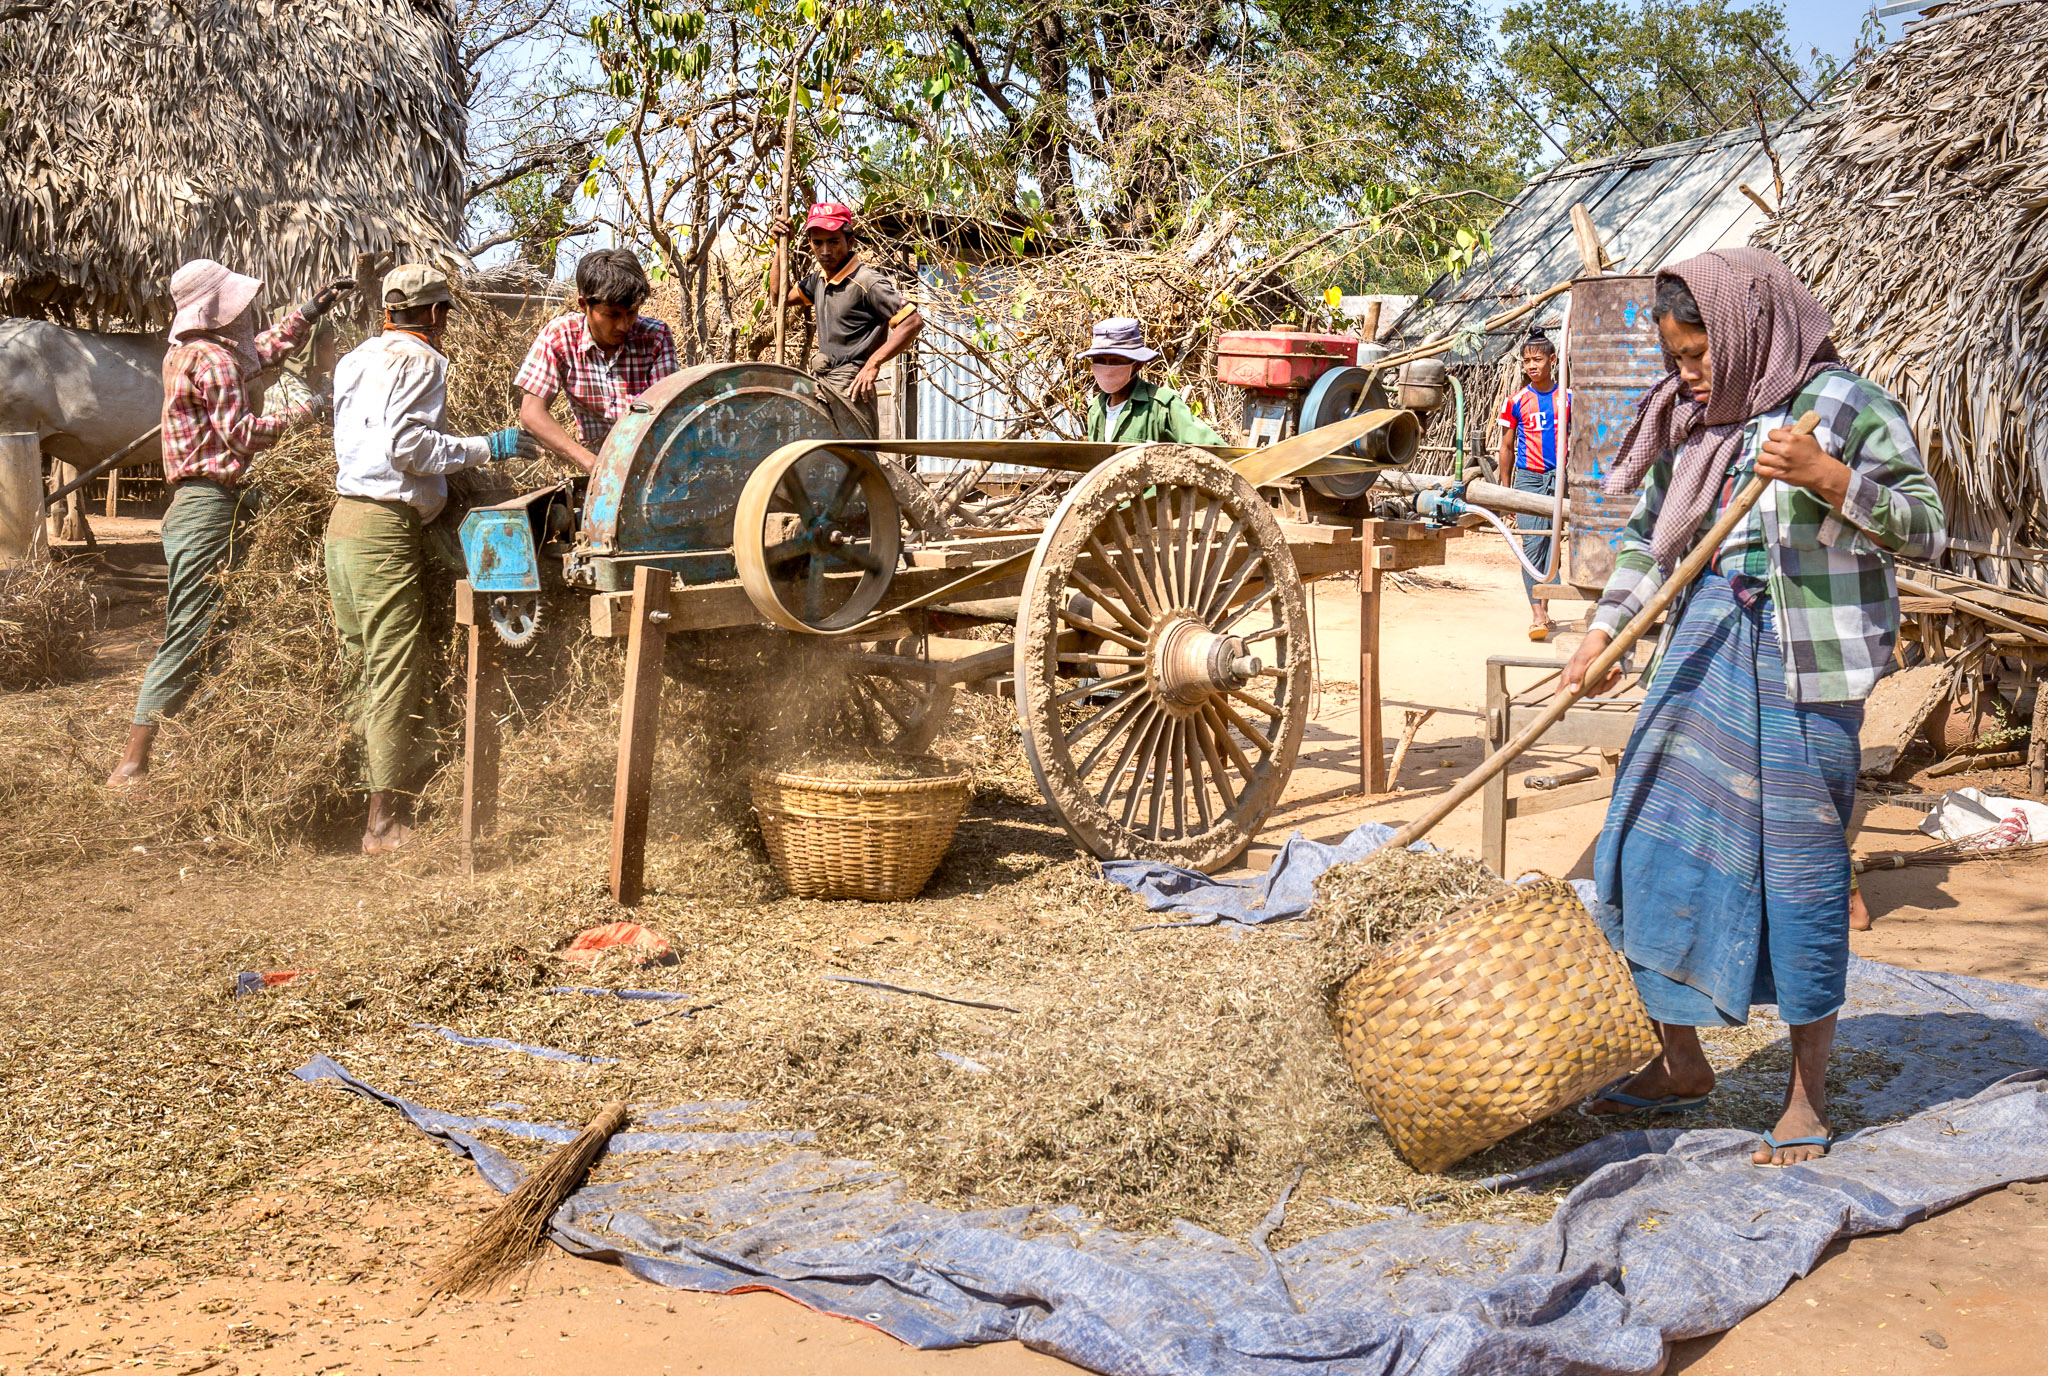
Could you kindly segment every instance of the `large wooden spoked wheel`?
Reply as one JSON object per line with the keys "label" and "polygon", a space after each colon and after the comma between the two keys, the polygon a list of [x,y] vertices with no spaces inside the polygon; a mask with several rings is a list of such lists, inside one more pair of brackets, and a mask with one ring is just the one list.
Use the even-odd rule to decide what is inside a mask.
{"label": "large wooden spoked wheel", "polygon": [[1015,683],[1026,753],[1043,791],[1075,838],[1097,857],[1159,860],[1201,869],[1219,868],[1241,854],[1285,787],[1305,724],[1312,653],[1303,587],[1277,522],[1257,491],[1220,459],[1186,445],[1147,445],[1118,454],[1080,479],[1055,514],[1027,573],[1016,638]]}
{"label": "large wooden spoked wheel", "polygon": [[764,459],[747,480],[735,511],[732,548],[740,580],[754,607],[777,626],[796,632],[829,632],[848,629],[873,611],[886,593],[900,556],[899,507],[881,461],[863,450],[825,450],[808,441],[785,445]]}

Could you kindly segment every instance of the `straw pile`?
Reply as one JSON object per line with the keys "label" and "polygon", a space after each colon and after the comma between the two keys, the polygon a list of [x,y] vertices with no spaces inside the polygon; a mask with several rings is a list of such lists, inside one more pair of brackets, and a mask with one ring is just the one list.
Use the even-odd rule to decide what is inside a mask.
{"label": "straw pile", "polygon": [[1343,984],[1356,972],[1404,936],[1473,903],[1505,891],[1505,882],[1479,862],[1437,850],[1379,851],[1363,860],[1331,867],[1317,882],[1314,911],[1325,922],[1315,983],[1326,1008],[1331,1006]]}
{"label": "straw pile", "polygon": [[47,686],[81,677],[91,665],[90,643],[97,621],[99,607],[83,576],[53,560],[37,559],[0,571],[0,689],[12,691]]}
{"label": "straw pile", "polygon": [[[428,858],[404,861],[409,882],[366,891],[360,861],[304,857],[274,867],[211,867],[232,889],[216,904],[176,880],[183,857],[134,857],[106,869],[130,915],[109,926],[105,902],[57,898],[96,873],[75,868],[21,885],[38,922],[21,926],[0,991],[0,1099],[10,1131],[36,1147],[0,1159],[0,1248],[77,1267],[141,1254],[197,1270],[240,1267],[250,1253],[237,1231],[262,1227],[280,1194],[329,1219],[424,1204],[459,1166],[389,1113],[345,1093],[295,1086],[289,1071],[321,1052],[371,1082],[446,1111],[582,1124],[594,1102],[718,1105],[706,1128],[816,1130],[815,1145],[747,1149],[747,1164],[812,1150],[901,1173],[911,1195],[953,1206],[1069,1204],[1126,1229],[1161,1229],[1177,1218],[1238,1236],[1263,1217],[1298,1166],[1307,1166],[1274,1247],[1370,1219],[1378,1206],[1419,1207],[1444,1220],[1548,1217],[1567,1182],[1534,1194],[1484,1196],[1472,1183],[1570,1150],[1603,1129],[1566,1113],[1439,1175],[1415,1175],[1366,1117],[1324,1022],[1317,980],[1335,918],[1319,911],[1301,941],[1282,931],[1162,930],[1124,891],[1102,883],[1040,806],[1011,801],[1006,780],[1020,765],[1014,733],[969,710],[953,716],[938,753],[975,761],[981,796],[923,899],[906,905],[823,903],[779,896],[754,838],[686,812],[690,781],[681,752],[660,751],[646,902],[629,916],[670,936],[678,959],[619,982],[689,995],[666,1006],[545,991],[593,980],[550,957],[578,929],[628,916],[603,895],[603,816],[528,812],[535,779],[581,775],[579,737],[544,724],[507,739],[507,849],[478,883],[442,884]],[[1704,1127],[1770,1123],[1784,1082],[1781,1026],[1703,1034],[1723,1081]],[[1463,903],[1471,880],[1391,857],[1395,874],[1345,922],[1376,945],[1419,912]],[[453,1046],[419,1023],[602,1058],[603,1066]],[[228,997],[233,970],[317,969],[316,978],[254,997]],[[1855,1060],[1831,1087],[1845,1127],[1860,1126],[1851,1082],[1897,1069]],[[317,1236],[294,1240],[294,1264],[317,1276],[334,1270]],[[490,1144],[535,1167],[548,1146],[486,1131]],[[650,1163],[621,1156],[599,1165],[595,1179],[615,1182]],[[573,723],[582,707],[565,696],[548,710]],[[87,931],[98,958],[76,958]]]}
{"label": "straw pile", "polygon": [[[1902,399],[1948,504],[1950,534],[1984,542],[2048,543],[2048,412],[2036,402],[2048,385],[2048,314],[2040,306],[2040,264],[2048,253],[2048,124],[2040,105],[2048,80],[2048,10],[2033,4],[1928,21],[1867,62],[1861,81],[1815,127],[1778,218],[1757,240],[1780,253],[1834,315],[1837,340],[1851,365]],[[1986,577],[2040,579],[2034,566],[1987,560]]]}

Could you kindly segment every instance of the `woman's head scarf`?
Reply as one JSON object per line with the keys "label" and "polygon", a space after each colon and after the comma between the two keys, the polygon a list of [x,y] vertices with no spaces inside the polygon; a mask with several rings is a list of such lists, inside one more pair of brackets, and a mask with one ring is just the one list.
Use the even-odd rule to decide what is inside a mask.
{"label": "woman's head scarf", "polygon": [[1666,573],[1683,557],[1740,448],[1744,424],[1755,416],[1781,408],[1821,372],[1841,362],[1830,336],[1832,318],[1780,259],[1768,251],[1746,247],[1712,251],[1667,267],[1658,275],[1680,278],[1697,302],[1708,337],[1712,387],[1704,407],[1684,389],[1673,361],[1668,374],[1643,397],[1602,490],[1619,496],[1637,489],[1660,454],[1674,452],[1673,475],[1652,533],[1652,552]]}

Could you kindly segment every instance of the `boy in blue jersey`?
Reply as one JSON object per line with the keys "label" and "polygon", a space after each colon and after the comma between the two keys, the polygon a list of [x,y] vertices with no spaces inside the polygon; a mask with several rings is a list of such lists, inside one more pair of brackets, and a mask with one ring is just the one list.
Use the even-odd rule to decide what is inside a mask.
{"label": "boy in blue jersey", "polygon": [[[1503,428],[1499,468],[1517,490],[1547,497],[1555,496],[1558,472],[1564,461],[1570,409],[1570,393],[1556,386],[1556,350],[1541,328],[1536,327],[1522,345],[1521,356],[1526,385],[1509,399],[1498,420]],[[1546,641],[1549,633],[1547,605],[1533,596],[1537,580],[1524,569],[1522,578],[1530,600],[1532,619],[1528,637],[1533,641]],[[1523,552],[1530,565],[1546,570],[1552,546],[1549,534],[1523,536]],[[1552,523],[1550,515],[1517,514],[1519,529],[1548,531]]]}

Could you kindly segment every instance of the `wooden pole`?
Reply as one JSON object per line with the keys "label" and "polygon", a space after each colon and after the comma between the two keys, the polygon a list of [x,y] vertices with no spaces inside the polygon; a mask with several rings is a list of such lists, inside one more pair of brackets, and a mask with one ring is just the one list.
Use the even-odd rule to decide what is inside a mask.
{"label": "wooden pole", "polygon": [[1361,523],[1360,540],[1361,561],[1360,570],[1361,598],[1359,628],[1360,661],[1359,684],[1360,788],[1368,796],[1387,792],[1388,783],[1384,748],[1379,656],[1379,636],[1382,595],[1379,562],[1376,555],[1380,522],[1368,520]]}
{"label": "wooden pole", "polygon": [[775,251],[773,294],[775,360],[777,364],[787,364],[785,344],[787,299],[789,291],[790,228],[788,221],[797,116],[797,92],[803,55],[800,51],[793,66],[788,96],[788,111],[785,123],[777,203],[780,228]]}
{"label": "wooden pole", "polygon": [[500,720],[503,692],[502,668],[496,636],[483,623],[487,620],[472,586],[465,579],[456,585],[456,621],[468,628],[467,678],[464,723],[464,759],[461,832],[461,848],[468,873],[476,873],[477,841],[494,826],[499,794]]}
{"label": "wooden pole", "polygon": [[625,683],[614,799],[610,887],[614,902],[627,907],[637,906],[644,893],[644,864],[650,790],[672,579],[669,571],[643,565],[636,569],[625,671]]}
{"label": "wooden pole", "polygon": [[[1688,555],[1586,671],[1579,690],[1563,688],[1539,717],[1464,778],[1414,822],[1404,827],[1387,844],[1390,849],[1403,849],[1422,837],[1533,745],[1585,695],[1585,686],[1599,683],[1619,664],[1624,655],[1712,560],[1724,539],[1756,504],[1770,482],[1753,477]],[[1793,427],[1795,434],[1808,434],[1820,423],[1818,414],[1809,410]]]}
{"label": "wooden pole", "polygon": [[2029,791],[2034,797],[2048,799],[2048,668],[2042,668],[2036,679],[2036,697],[2032,712],[2030,738],[2027,759],[2029,771]]}
{"label": "wooden pole", "polygon": [[1601,276],[1607,260],[1596,228],[1586,207],[1581,203],[1574,203],[1569,212],[1577,250],[1584,266],[1583,276]]}

